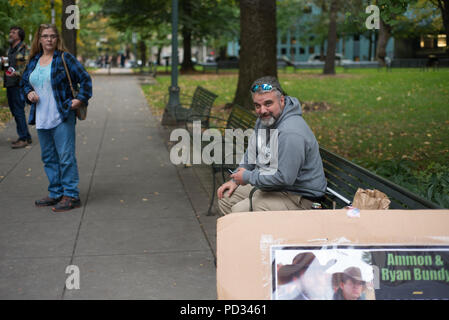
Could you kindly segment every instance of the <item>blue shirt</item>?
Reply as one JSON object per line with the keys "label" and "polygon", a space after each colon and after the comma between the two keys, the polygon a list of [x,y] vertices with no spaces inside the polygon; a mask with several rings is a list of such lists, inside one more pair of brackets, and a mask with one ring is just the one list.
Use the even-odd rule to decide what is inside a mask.
{"label": "blue shirt", "polygon": [[[51,68],[51,85],[57,108],[63,122],[68,118],[71,109],[71,102],[73,99],[72,94],[62,60],[61,51],[56,50],[54,53]],[[87,107],[88,101],[92,95],[92,82],[90,76],[78,60],[74,56],[65,51],[64,56],[74,87],[79,84],[79,92],[75,99],[82,101]],[[29,122],[30,126],[36,124],[36,104],[28,100],[27,96],[29,92],[34,91],[29,79],[31,74],[36,67],[42,54],[42,52],[31,58],[24,72],[21,83],[26,100],[31,106],[30,111]]]}
{"label": "blue shirt", "polygon": [[35,91],[39,97],[39,99],[36,105],[36,129],[52,129],[61,123],[61,117],[57,109],[57,105],[53,93],[51,85],[51,68],[52,62],[45,66],[41,66],[38,62],[29,79],[31,84]]}

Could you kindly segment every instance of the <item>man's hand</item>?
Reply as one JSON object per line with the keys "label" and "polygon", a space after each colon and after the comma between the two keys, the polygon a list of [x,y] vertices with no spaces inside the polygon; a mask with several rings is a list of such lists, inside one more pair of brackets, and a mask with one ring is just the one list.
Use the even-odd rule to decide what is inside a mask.
{"label": "man's hand", "polygon": [[73,99],[72,102],[71,109],[74,110],[78,109],[83,103],[83,102],[77,99]]}
{"label": "man's hand", "polygon": [[229,192],[228,196],[229,198],[238,186],[233,180],[230,180],[219,187],[217,191],[217,195],[219,199],[222,199],[226,190],[229,190]]}
{"label": "man's hand", "polygon": [[238,185],[244,185],[247,183],[244,183],[243,178],[243,172],[247,169],[239,167],[241,168],[238,168],[238,171],[230,176]]}
{"label": "man's hand", "polygon": [[39,101],[39,97],[35,91],[32,91],[27,94],[27,96],[28,100],[32,102],[33,103],[37,103]]}

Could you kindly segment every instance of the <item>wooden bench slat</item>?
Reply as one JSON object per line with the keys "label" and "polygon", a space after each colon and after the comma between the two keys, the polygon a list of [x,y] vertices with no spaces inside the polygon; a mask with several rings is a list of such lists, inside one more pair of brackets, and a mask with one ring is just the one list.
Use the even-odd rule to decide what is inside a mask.
{"label": "wooden bench slat", "polygon": [[192,134],[192,125],[193,121],[201,121],[201,125],[204,130],[210,127],[210,122],[209,124],[211,109],[212,111],[213,104],[218,95],[200,86],[198,86],[193,94],[191,103],[190,108],[178,108],[181,110],[177,110],[175,115],[177,121],[185,121],[185,126],[189,133]]}
{"label": "wooden bench slat", "polygon": [[375,174],[347,160],[342,158],[323,148],[319,148],[323,161],[323,165],[328,176],[329,181],[332,182],[334,189],[339,191],[344,190],[347,192],[353,188],[359,187],[365,189],[376,189],[386,194],[391,201],[391,208],[396,209],[400,208],[405,209],[439,208],[437,205],[399,186],[390,181]]}
{"label": "wooden bench slat", "polygon": [[[222,151],[223,149],[222,155],[223,159],[221,164],[214,163],[211,165],[212,171],[213,187],[212,194],[210,204],[209,203],[208,215],[212,214],[211,210],[212,208],[215,196],[215,176],[217,172],[221,172],[223,180],[225,179],[226,169],[235,169],[238,165],[236,157],[241,155],[237,155],[235,142],[238,140],[234,136],[232,141],[223,140]],[[228,118],[226,124],[226,129],[241,129],[243,131],[254,128],[257,117],[254,113],[238,105],[234,105]],[[233,160],[234,162],[231,164],[226,164],[225,160],[226,154],[225,143],[232,143]],[[244,148],[243,153],[246,149],[248,144],[248,139],[244,139]]]}
{"label": "wooden bench slat", "polygon": [[362,172],[354,167],[351,167],[346,164],[342,164],[341,160],[338,170],[328,162],[325,170],[330,175],[331,173],[341,178],[341,182],[340,187],[344,187],[348,191],[348,186],[352,186],[354,195],[358,188],[369,189],[376,189],[380,190],[389,196],[390,201],[393,203],[390,205],[399,208],[414,208],[416,207],[421,208],[422,204],[413,199],[404,196],[402,189],[400,191],[385,184],[385,181],[381,181],[379,177],[375,178]]}

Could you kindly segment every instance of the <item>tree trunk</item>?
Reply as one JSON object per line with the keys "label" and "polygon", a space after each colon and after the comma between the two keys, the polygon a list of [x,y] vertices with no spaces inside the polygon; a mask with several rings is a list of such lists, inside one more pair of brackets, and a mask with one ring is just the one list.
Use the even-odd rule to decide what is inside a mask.
{"label": "tree trunk", "polygon": [[192,62],[191,45],[191,32],[184,27],[182,32],[183,40],[183,60],[181,66],[180,72],[183,73],[187,73],[192,72],[194,71],[194,67]]}
{"label": "tree trunk", "polygon": [[77,30],[74,24],[74,12],[69,11],[69,13],[66,13],[66,8],[72,5],[76,5],[76,0],[62,0],[62,31],[61,33],[62,39],[68,51],[76,57],[77,53],[76,38],[77,40]]}
{"label": "tree trunk", "polygon": [[265,76],[273,76],[277,77],[276,42],[277,31],[276,24],[276,0],[240,0],[240,40],[241,46],[240,50],[239,71],[238,85],[233,103],[243,106],[252,110],[253,106],[250,94],[250,86],[255,79]]}
{"label": "tree trunk", "polygon": [[440,9],[442,16],[443,24],[445,29],[446,39],[446,52],[449,53],[449,0],[438,0],[438,6]]}
{"label": "tree trunk", "polygon": [[387,24],[381,19],[380,20],[380,27],[378,37],[378,41],[376,54],[376,58],[379,62],[381,66],[385,66],[385,59],[387,55],[386,51],[386,47],[388,43],[388,41],[391,35],[391,26]]}
{"label": "tree trunk", "polygon": [[324,42],[325,44],[324,38],[321,42],[320,47],[320,61],[323,61],[324,59],[325,54],[324,53]]}
{"label": "tree trunk", "polygon": [[140,40],[138,45],[139,47],[140,54],[140,58],[142,61],[142,67],[146,65],[147,61],[147,47],[144,40]]}
{"label": "tree trunk", "polygon": [[373,39],[373,35],[370,31],[369,34],[369,49],[368,60],[371,61],[372,59],[372,55]]}
{"label": "tree trunk", "polygon": [[157,51],[156,59],[156,63],[157,65],[161,65],[161,55],[163,47],[162,46],[158,46]]}
{"label": "tree trunk", "polygon": [[[185,73],[194,72],[194,67],[192,61],[191,46],[191,42],[192,34],[190,26],[188,24],[185,20],[182,28],[183,46],[183,60],[181,66],[180,72]],[[184,0],[182,3],[182,11],[186,18],[191,16],[191,5],[190,0]]]}
{"label": "tree trunk", "polygon": [[324,67],[323,74],[335,74],[335,55],[337,39],[337,13],[339,4],[339,0],[332,0],[329,12],[329,18],[330,18],[328,34],[328,40],[326,58]]}

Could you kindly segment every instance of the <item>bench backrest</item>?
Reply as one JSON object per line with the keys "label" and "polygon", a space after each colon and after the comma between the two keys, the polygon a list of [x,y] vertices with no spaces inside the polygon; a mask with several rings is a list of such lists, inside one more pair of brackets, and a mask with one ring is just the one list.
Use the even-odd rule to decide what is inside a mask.
{"label": "bench backrest", "polygon": [[231,60],[229,61],[218,61],[217,64],[217,68],[220,69],[235,69],[239,68],[239,61],[237,60]]}
{"label": "bench backrest", "polygon": [[[369,189],[376,189],[386,194],[390,200],[390,209],[439,209],[437,205],[397,185],[388,180],[377,175],[345,159],[340,157],[333,153],[320,147],[320,153],[323,161],[323,165],[329,188],[330,188],[349,200],[352,201],[355,194],[358,188]],[[332,201],[336,202],[338,208],[348,205],[338,198],[328,196],[324,207],[332,208]]]}
{"label": "bench backrest", "polygon": [[200,86],[198,86],[195,91],[192,98],[190,113],[191,113],[191,120],[199,119],[203,122],[208,123],[212,107],[214,102],[217,97],[217,95]]}
{"label": "bench backrest", "polygon": [[226,128],[229,129],[241,129],[245,130],[247,129],[254,128],[257,117],[253,112],[238,105],[234,105],[227,121]]}
{"label": "bench backrest", "polygon": [[420,67],[425,67],[427,60],[428,59],[395,59],[391,61],[391,67],[403,67],[407,68]]}
{"label": "bench backrest", "polygon": [[287,63],[286,61],[281,60],[277,60],[277,67],[280,68],[286,68],[288,64]]}

